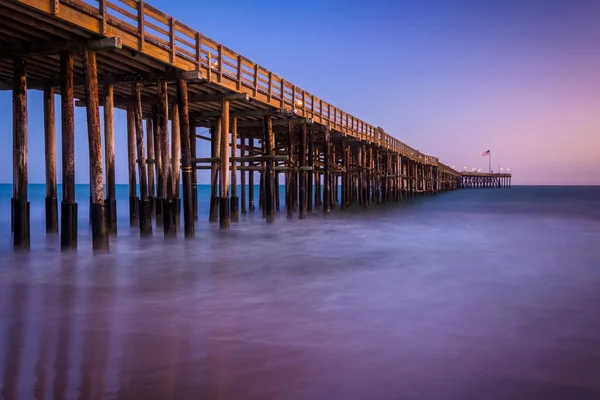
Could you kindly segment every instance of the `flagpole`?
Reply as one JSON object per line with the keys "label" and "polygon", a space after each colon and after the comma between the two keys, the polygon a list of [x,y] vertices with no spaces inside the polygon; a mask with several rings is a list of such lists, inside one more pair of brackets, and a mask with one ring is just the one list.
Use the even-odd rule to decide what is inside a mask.
{"label": "flagpole", "polygon": [[491,173],[491,158],[492,160],[491,153],[491,149],[489,152],[489,173]]}

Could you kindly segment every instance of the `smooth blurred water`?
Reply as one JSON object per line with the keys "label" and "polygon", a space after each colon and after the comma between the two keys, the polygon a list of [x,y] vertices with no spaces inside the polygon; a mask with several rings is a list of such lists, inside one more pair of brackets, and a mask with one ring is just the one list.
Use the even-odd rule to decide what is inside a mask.
{"label": "smooth blurred water", "polygon": [[161,230],[155,230],[153,239],[141,240],[137,228],[129,228],[127,187],[118,187],[119,237],[111,239],[111,254],[93,256],[87,217],[88,186],[76,188],[81,217],[78,253],[60,253],[58,237],[44,235],[44,186],[30,188],[33,248],[27,253],[12,252],[9,222],[11,187],[0,186],[0,278],[0,368],[1,398],[283,399],[600,399],[600,187],[521,187],[459,191],[363,209],[357,207],[325,218],[318,210],[306,220],[286,219],[283,210],[274,225],[266,225],[259,211],[245,216],[227,232],[207,222],[207,188],[199,188],[200,214],[195,240],[164,240]]}

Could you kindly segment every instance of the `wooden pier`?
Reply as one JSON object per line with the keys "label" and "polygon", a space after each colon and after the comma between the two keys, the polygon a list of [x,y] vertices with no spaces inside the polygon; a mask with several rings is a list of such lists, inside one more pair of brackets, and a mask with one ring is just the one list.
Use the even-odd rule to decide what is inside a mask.
{"label": "wooden pier", "polygon": [[[15,248],[29,247],[29,204],[27,194],[27,89],[44,90],[44,127],[46,166],[46,232],[59,231],[56,167],[54,94],[61,95],[62,163],[63,190],[60,209],[61,248],[66,249],[77,247],[77,207],[74,194],[74,106],[86,107],[90,164],[90,213],[94,249],[108,249],[110,235],[117,235],[114,154],[114,107],[127,111],[128,164],[130,225],[139,225],[141,236],[153,236],[152,217],[168,236],[176,236],[182,207],[185,238],[194,237],[195,222],[198,218],[197,170],[211,170],[210,220],[225,228],[258,205],[267,222],[273,222],[280,207],[279,184],[285,183],[285,215],[302,219],[317,209],[328,215],[334,208],[344,209],[355,203],[367,208],[371,203],[384,203],[466,187],[510,187],[510,174],[463,174],[418,151],[383,131],[319,98],[142,1],[126,0],[0,0],[0,34],[0,89],[13,91],[13,175],[12,224]],[[210,141],[211,157],[197,158],[197,140]],[[105,150],[102,158],[100,116],[103,109]],[[260,199],[254,198],[255,173],[259,173]],[[179,198],[179,185],[183,185],[183,199]],[[242,190],[237,193],[238,174]],[[198,135],[198,128],[209,131]]]}
{"label": "wooden pier", "polygon": [[470,172],[460,172],[458,188],[511,188],[511,174],[505,173],[492,173]]}

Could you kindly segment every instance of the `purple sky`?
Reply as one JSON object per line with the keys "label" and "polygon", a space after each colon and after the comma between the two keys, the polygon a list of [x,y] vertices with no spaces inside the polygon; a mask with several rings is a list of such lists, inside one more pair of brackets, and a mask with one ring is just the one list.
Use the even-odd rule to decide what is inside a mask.
{"label": "purple sky", "polygon": [[[401,1],[325,1],[309,0],[300,2],[231,0],[205,3],[159,0],[148,0],[151,4],[318,96],[386,131],[412,146],[460,169],[477,167],[487,170],[488,159],[480,153],[492,149],[493,169],[510,167],[515,184],[600,184],[600,0],[533,1],[492,0],[480,1],[441,0]],[[41,92],[29,91],[30,121],[30,182],[44,182]],[[9,92],[0,92],[0,116],[6,128],[0,140],[0,154],[6,167],[0,171],[0,182],[11,182],[11,98]],[[87,141],[84,109],[76,109],[76,180],[82,184],[88,181]],[[115,115],[117,182],[126,183],[126,142],[124,113]],[[201,156],[206,155],[207,143],[202,143]],[[199,181],[206,182],[204,174]]]}

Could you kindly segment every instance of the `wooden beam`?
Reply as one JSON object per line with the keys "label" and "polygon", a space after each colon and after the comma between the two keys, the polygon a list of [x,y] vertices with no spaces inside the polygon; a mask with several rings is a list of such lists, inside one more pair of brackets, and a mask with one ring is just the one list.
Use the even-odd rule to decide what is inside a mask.
{"label": "wooden beam", "polygon": [[[242,117],[255,116],[276,115],[278,110],[257,109],[259,110],[245,110],[231,111],[230,114],[231,117]],[[192,112],[192,115],[197,118],[216,118],[221,116],[223,113],[219,110],[215,111]]]}
{"label": "wooden beam", "polygon": [[86,49],[97,51],[121,49],[122,45],[121,39],[116,37],[98,39],[80,40],[48,41],[38,42],[22,42],[3,45],[0,51],[0,59],[12,57],[27,57],[49,55],[55,54],[66,51],[73,52],[82,52]]}
{"label": "wooden beam", "polygon": [[221,102],[225,100],[230,101],[249,101],[250,99],[248,94],[244,93],[233,93],[231,94],[222,94],[190,95],[188,100],[190,103],[209,102]]}
{"label": "wooden beam", "polygon": [[[141,83],[150,83],[155,84],[159,80],[163,80],[167,82],[174,83],[179,79],[183,79],[190,82],[205,82],[206,80],[202,78],[199,71],[172,71],[164,73],[146,73],[140,72],[116,74],[106,74],[98,77],[98,82],[101,86],[122,84],[138,82]],[[41,90],[47,87],[60,87],[60,77],[56,77],[49,79],[41,79],[31,80],[28,85],[28,89],[36,89]],[[0,81],[0,90],[12,90],[12,82],[6,81]],[[84,77],[74,79],[74,86],[84,86]],[[154,97],[142,98],[144,104],[149,100],[157,101]],[[85,102],[81,101],[76,106],[85,106]],[[175,101],[175,99],[170,100]]]}

